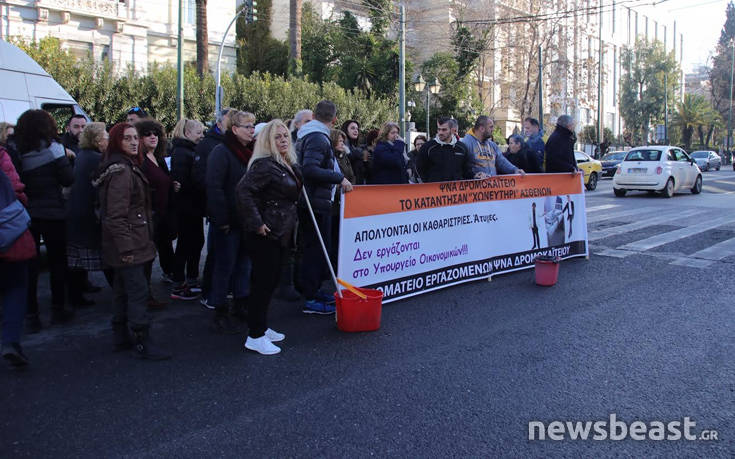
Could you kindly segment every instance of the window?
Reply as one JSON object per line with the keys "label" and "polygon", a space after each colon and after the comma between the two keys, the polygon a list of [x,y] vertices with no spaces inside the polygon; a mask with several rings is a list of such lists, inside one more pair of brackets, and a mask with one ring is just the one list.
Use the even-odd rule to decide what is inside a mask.
{"label": "window", "polygon": [[675,156],[677,161],[685,162],[689,162],[690,160],[689,156],[682,150],[678,149],[674,149]]}
{"label": "window", "polygon": [[624,161],[659,161],[661,154],[661,150],[633,150],[628,153]]}
{"label": "window", "polygon": [[184,19],[185,17],[184,23],[188,25],[196,25],[196,0],[183,0],[186,1],[186,9],[184,13]]}
{"label": "window", "polygon": [[676,158],[674,153],[673,150],[669,150],[667,153],[667,161],[676,161]]}

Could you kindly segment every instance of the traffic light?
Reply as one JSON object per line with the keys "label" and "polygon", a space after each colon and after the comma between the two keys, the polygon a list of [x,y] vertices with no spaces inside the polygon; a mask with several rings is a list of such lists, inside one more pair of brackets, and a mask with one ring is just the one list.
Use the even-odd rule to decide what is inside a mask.
{"label": "traffic light", "polygon": [[257,21],[257,0],[246,0],[246,9],[247,7],[246,16],[246,22],[250,24]]}

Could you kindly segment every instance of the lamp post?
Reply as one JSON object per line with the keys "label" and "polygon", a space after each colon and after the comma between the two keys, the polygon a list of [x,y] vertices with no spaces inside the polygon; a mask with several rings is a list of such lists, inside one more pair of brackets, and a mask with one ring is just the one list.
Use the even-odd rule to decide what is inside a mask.
{"label": "lamp post", "polygon": [[733,94],[733,81],[735,73],[735,39],[731,43],[732,48],[731,61],[731,76],[730,80],[729,103],[728,119],[727,142],[727,152],[729,156],[731,148],[732,128],[732,116]]}
{"label": "lamp post", "polygon": [[427,83],[419,73],[414,79],[414,87],[417,92],[421,92],[426,89],[427,98],[426,99],[426,130],[427,138],[430,138],[430,95],[432,94],[437,95],[441,89],[441,86],[438,78],[434,77],[431,82]]}
{"label": "lamp post", "polygon": [[238,18],[238,17],[244,13],[249,12],[249,7],[247,1],[233,18],[226,29],[222,38],[218,55],[216,70],[216,82],[215,105],[215,118],[221,111],[222,96],[221,79],[221,60],[225,44],[226,38],[231,28]]}

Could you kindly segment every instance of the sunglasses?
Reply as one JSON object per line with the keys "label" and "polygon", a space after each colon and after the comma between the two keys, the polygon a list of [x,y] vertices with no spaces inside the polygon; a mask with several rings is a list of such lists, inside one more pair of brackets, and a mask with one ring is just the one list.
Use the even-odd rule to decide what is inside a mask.
{"label": "sunglasses", "polygon": [[162,135],[155,131],[144,131],[140,133],[142,137],[147,137],[153,135],[159,137]]}
{"label": "sunglasses", "polygon": [[127,113],[129,114],[132,113],[137,113],[142,111],[143,110],[139,107],[133,107],[129,109]]}

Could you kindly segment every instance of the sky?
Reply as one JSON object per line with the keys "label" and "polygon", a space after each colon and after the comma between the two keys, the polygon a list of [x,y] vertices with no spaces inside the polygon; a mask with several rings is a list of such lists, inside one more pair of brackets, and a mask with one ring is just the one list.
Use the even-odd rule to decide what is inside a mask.
{"label": "sky", "polygon": [[[640,6],[635,9],[652,17],[668,18],[667,22],[676,20],[677,26],[677,31],[682,33],[684,42],[683,53],[683,69],[685,73],[691,73],[696,66],[707,64],[707,59],[714,51],[726,18],[726,8],[729,0],[651,0],[648,6]],[[649,5],[655,2],[655,6]]]}

